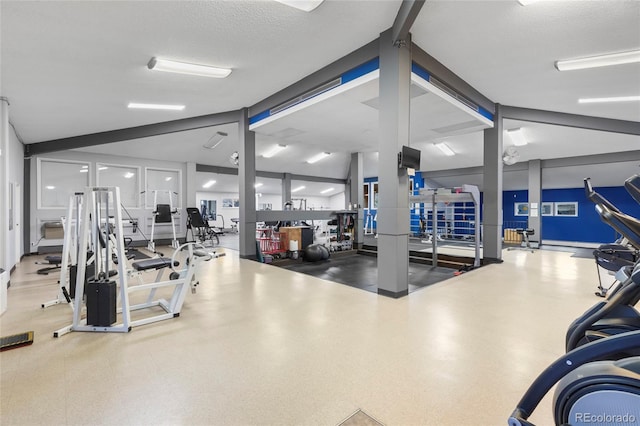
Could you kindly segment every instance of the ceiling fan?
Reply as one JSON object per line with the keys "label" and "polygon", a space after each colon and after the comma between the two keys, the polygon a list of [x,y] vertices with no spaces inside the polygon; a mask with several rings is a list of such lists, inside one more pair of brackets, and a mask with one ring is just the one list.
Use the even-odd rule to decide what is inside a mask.
{"label": "ceiling fan", "polygon": [[239,153],[236,151],[230,155],[229,159],[230,163],[236,166],[240,165],[239,164]]}
{"label": "ceiling fan", "polygon": [[516,163],[520,158],[520,154],[515,147],[511,146],[507,148],[506,149],[503,154],[503,161],[505,165],[512,165]]}

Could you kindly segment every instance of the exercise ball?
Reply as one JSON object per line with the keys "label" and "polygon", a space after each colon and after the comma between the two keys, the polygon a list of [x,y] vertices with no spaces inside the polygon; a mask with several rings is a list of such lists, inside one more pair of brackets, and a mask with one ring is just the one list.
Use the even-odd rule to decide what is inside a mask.
{"label": "exercise ball", "polygon": [[329,259],[330,255],[330,251],[329,250],[326,246],[322,245],[319,245],[320,248],[322,253],[322,260],[326,260]]}
{"label": "exercise ball", "polygon": [[322,260],[323,260],[323,253],[322,246],[315,244],[307,246],[304,250],[304,261],[316,262]]}

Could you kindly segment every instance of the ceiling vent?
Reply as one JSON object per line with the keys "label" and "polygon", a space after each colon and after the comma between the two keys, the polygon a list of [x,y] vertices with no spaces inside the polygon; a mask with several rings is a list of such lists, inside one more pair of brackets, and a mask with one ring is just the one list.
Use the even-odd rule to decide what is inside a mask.
{"label": "ceiling vent", "polygon": [[274,107],[269,110],[271,116],[286,109],[292,106],[305,101],[311,98],[329,90],[333,89],[341,84],[341,78],[339,77],[331,81],[321,85],[301,95],[283,103]]}
{"label": "ceiling vent", "polygon": [[457,93],[453,90],[440,81],[433,77],[429,77],[429,82],[441,90],[445,92],[465,105],[470,108],[477,112],[479,111],[479,106],[461,95]]}

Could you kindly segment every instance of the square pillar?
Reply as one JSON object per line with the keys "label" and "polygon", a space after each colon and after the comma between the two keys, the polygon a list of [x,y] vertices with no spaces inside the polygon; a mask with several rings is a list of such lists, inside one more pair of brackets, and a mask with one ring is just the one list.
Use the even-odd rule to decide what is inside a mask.
{"label": "square pillar", "polygon": [[484,129],[484,138],[483,205],[483,256],[485,260],[498,262],[502,260],[502,244],[503,222],[502,207],[503,179],[503,123],[501,105],[497,104],[494,119],[494,128]]}
{"label": "square pillar", "polygon": [[532,242],[532,247],[538,246],[541,241],[541,234],[542,230],[541,225],[541,160],[529,160],[528,183],[528,197],[529,209],[528,228],[533,229],[535,234],[528,239]]}
{"label": "square pillar", "polygon": [[238,172],[239,182],[239,200],[240,204],[239,209],[239,242],[240,256],[244,258],[256,259],[256,209],[255,184],[256,170],[255,166],[256,162],[255,155],[255,133],[249,130],[248,108],[244,108],[240,111],[239,128],[239,168]]}
{"label": "square pillar", "polygon": [[407,190],[408,178],[406,169],[398,169],[398,155],[403,145],[409,145],[410,118],[411,53],[409,47],[411,43],[410,39],[403,45],[394,46],[390,29],[380,35],[379,122],[379,197],[377,229],[378,235],[378,293],[392,297],[401,297],[408,294],[408,267],[409,259],[408,242],[410,227],[409,194]]}

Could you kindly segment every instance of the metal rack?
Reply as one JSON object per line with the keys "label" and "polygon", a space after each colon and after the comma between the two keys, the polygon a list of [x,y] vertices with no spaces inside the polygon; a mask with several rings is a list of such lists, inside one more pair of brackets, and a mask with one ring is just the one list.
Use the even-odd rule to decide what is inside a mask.
{"label": "metal rack", "polygon": [[[425,238],[433,245],[433,265],[437,265],[438,259],[438,242],[451,241],[464,241],[475,244],[474,268],[480,266],[480,194],[478,188],[472,185],[464,185],[457,188],[421,189],[417,195],[410,196],[410,201],[412,212],[412,230],[418,237]],[[413,219],[417,210],[418,212],[417,219]]]}

